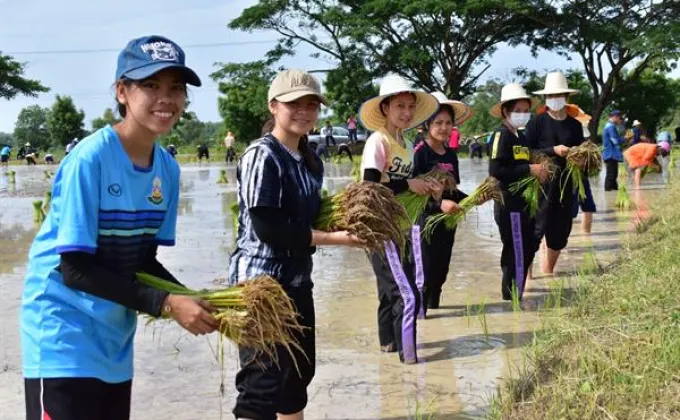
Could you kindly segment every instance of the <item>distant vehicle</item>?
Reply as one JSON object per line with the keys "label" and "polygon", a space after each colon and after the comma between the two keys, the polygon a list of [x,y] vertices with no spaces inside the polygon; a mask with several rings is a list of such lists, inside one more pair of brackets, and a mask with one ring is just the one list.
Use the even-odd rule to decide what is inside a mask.
{"label": "distant vehicle", "polygon": [[[336,144],[349,143],[349,131],[343,127],[339,127],[333,126],[333,136],[335,140]],[[317,134],[313,134],[308,136],[308,141],[319,144],[325,144],[325,135]],[[366,132],[357,132],[357,142],[365,142],[367,137]]]}

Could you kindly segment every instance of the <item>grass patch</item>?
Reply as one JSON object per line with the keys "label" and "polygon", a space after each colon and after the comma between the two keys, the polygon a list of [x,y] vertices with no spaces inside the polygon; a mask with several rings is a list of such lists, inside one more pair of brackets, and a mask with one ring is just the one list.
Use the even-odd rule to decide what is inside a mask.
{"label": "grass patch", "polygon": [[[680,211],[675,204],[680,200],[680,186],[673,186],[655,208],[655,218],[648,222],[630,240],[639,246],[623,248],[617,262],[603,269],[594,258],[587,258],[579,274],[579,289],[570,299],[570,307],[558,312],[553,312],[527,351],[521,369],[500,387],[488,415],[489,419],[519,420],[532,419],[680,419],[680,281],[680,264],[677,253],[680,231]],[[552,296],[555,302],[561,301],[561,296]]]}

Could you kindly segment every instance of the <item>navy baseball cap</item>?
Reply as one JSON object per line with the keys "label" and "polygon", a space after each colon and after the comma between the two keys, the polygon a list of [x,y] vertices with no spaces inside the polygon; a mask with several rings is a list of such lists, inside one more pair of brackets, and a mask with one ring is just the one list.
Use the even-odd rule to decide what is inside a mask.
{"label": "navy baseball cap", "polygon": [[185,53],[176,43],[162,36],[152,35],[135,39],[129,42],[125,49],[119,54],[117,63],[116,80],[124,79],[137,80],[143,80],[165,69],[174,68],[181,70],[184,76],[185,82],[194,86],[201,86],[201,81],[197,74],[185,65]]}
{"label": "navy baseball cap", "polygon": [[623,113],[619,110],[615,110],[611,111],[609,115],[612,116],[621,116],[622,114]]}

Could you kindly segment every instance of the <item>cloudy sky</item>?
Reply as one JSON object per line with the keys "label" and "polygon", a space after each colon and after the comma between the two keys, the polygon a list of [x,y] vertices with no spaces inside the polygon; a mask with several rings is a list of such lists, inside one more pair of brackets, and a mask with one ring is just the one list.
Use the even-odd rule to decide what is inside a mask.
{"label": "cloudy sky", "polygon": [[[230,31],[226,24],[257,0],[119,0],[112,2],[97,0],[0,0],[0,50],[27,64],[26,76],[39,80],[52,90],[36,98],[19,97],[11,101],[0,100],[0,131],[12,132],[19,110],[29,105],[36,104],[46,107],[51,105],[56,94],[72,96],[77,107],[84,109],[88,129],[92,119],[100,116],[105,108],[113,106],[112,85],[114,77],[117,54],[130,39],[147,34],[160,34],[172,39],[185,48],[189,64],[203,80],[205,86],[191,90],[191,108],[202,120],[219,121],[216,84],[207,76],[215,69],[214,62],[245,62],[260,58],[275,43],[276,33],[262,32],[250,34]],[[507,78],[512,68],[523,66],[537,70],[580,67],[580,61],[568,61],[553,54],[543,53],[535,60],[526,48],[512,48],[502,45],[492,59],[492,67],[485,76]],[[317,68],[325,65],[308,57],[309,49],[282,64],[308,69]]]}

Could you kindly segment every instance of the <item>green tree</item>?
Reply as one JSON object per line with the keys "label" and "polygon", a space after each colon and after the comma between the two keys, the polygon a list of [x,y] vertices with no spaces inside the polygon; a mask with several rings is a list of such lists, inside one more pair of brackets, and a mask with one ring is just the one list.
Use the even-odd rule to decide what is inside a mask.
{"label": "green tree", "polygon": [[490,115],[489,110],[499,101],[501,89],[503,85],[499,80],[489,80],[483,85],[479,86],[475,93],[464,98],[464,102],[470,105],[472,109],[472,117],[467,121],[461,125],[460,129],[462,136],[478,136],[496,129],[502,124],[500,120]]}
{"label": "green tree", "polygon": [[78,111],[75,106],[71,97],[57,95],[48,116],[47,125],[52,141],[55,146],[65,146],[75,138],[81,138],[84,133],[84,119],[85,115],[82,110]]}
{"label": "green tree", "polygon": [[19,95],[23,95],[31,97],[36,97],[39,93],[48,92],[49,88],[41,85],[39,81],[25,78],[23,76],[25,69],[25,64],[16,61],[10,56],[0,54],[0,98],[4,98],[10,100]]}
{"label": "green tree", "polygon": [[229,27],[246,31],[261,30],[273,30],[282,36],[273,51],[279,54],[291,53],[302,43],[314,48],[313,57],[325,59],[335,67],[340,64],[355,64],[374,77],[379,77],[388,73],[398,73],[419,87],[430,91],[439,90],[456,99],[472,92],[479,78],[490,66],[488,59],[500,43],[516,44],[523,41],[529,33],[543,24],[530,17],[542,14],[542,0],[337,0],[259,0],[257,4],[245,9],[240,16],[230,22]]}
{"label": "green tree", "polygon": [[328,99],[331,103],[330,106],[334,114],[339,121],[345,122],[351,114],[357,115],[359,107],[363,100],[378,95],[378,88],[373,82],[373,78],[371,74],[361,62],[359,56],[353,60],[349,60],[339,63],[338,67],[327,72],[324,83],[325,93]]}
{"label": "green tree", "polygon": [[268,88],[276,73],[271,67],[272,61],[267,59],[248,63],[235,63],[219,64],[222,68],[212,74],[211,78],[218,83],[219,92],[224,96],[218,97],[218,104],[219,112],[224,121],[225,128],[233,132],[238,140],[247,142],[260,137],[262,126],[270,117],[268,106]]}
{"label": "green tree", "polygon": [[680,57],[678,45],[680,38],[680,2],[674,1],[641,0],[637,1],[622,0],[549,0],[553,9],[536,17],[545,27],[531,39],[535,48],[547,48],[565,56],[577,53],[583,62],[585,74],[592,90],[593,100],[590,110],[593,117],[589,126],[590,133],[596,133],[600,119],[609,105],[627,88],[636,84],[645,70],[652,68],[666,68]]}
{"label": "green tree", "polygon": [[16,145],[15,140],[12,134],[8,133],[0,132],[0,147],[6,145],[10,146],[14,146]]}
{"label": "green tree", "polygon": [[649,136],[653,137],[659,127],[670,124],[676,111],[680,106],[680,80],[669,78],[665,73],[648,70],[643,72],[635,85],[628,85],[625,89],[621,90],[614,106],[626,114],[630,120],[636,119],[641,121]]}
{"label": "green tree", "polygon": [[100,117],[93,119],[91,123],[93,132],[108,125],[113,125],[119,122],[111,108],[106,108],[103,115]]}
{"label": "green tree", "polygon": [[49,149],[51,144],[49,132],[47,128],[47,122],[49,109],[41,107],[37,105],[32,105],[21,110],[17,118],[13,135],[19,146],[29,143],[34,147],[38,149],[45,150]]}

